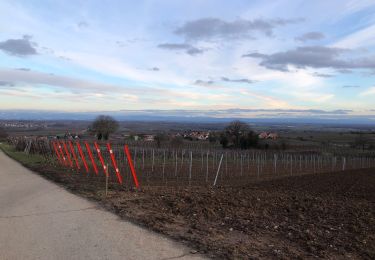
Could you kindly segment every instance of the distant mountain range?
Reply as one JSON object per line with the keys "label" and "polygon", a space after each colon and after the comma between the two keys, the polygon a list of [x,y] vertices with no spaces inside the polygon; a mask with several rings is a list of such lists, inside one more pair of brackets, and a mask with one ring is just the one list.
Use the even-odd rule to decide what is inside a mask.
{"label": "distant mountain range", "polygon": [[252,123],[271,123],[275,124],[280,123],[284,124],[291,123],[328,124],[356,124],[375,125],[375,115],[352,115],[351,110],[338,110],[328,111],[324,110],[272,109],[227,109],[223,110],[131,110],[109,111],[87,112],[69,112],[57,111],[35,110],[0,110],[0,120],[92,120],[99,115],[103,114],[111,116],[120,121],[155,121],[178,122],[226,122],[238,119]]}

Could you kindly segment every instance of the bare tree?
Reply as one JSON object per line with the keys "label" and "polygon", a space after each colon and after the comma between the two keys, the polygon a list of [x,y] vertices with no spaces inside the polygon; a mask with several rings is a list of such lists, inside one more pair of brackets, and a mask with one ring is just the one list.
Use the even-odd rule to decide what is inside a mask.
{"label": "bare tree", "polygon": [[183,144],[183,137],[181,136],[177,136],[173,137],[170,141],[170,145],[175,148],[178,148],[182,146]]}
{"label": "bare tree", "polygon": [[366,145],[370,143],[369,137],[368,139],[363,133],[360,133],[355,139],[354,143],[356,147],[359,147],[363,150],[365,150]]}
{"label": "bare tree", "polygon": [[162,147],[161,146],[161,143],[166,140],[167,140],[167,136],[163,133],[159,133],[155,135],[154,139],[156,142],[158,148]]}
{"label": "bare tree", "polygon": [[4,128],[0,127],[0,142],[2,140],[6,140],[7,136],[8,138],[8,133],[6,132]]}
{"label": "bare tree", "polygon": [[111,117],[105,115],[101,115],[97,117],[89,128],[89,131],[96,136],[98,140],[103,140],[101,139],[107,140],[112,133],[116,132],[119,127],[119,125],[117,121]]}
{"label": "bare tree", "polygon": [[229,123],[229,124],[225,129],[226,135],[233,140],[234,146],[238,148],[239,146],[240,148],[240,137],[245,135],[249,132],[250,128],[248,124],[244,122],[237,120]]}

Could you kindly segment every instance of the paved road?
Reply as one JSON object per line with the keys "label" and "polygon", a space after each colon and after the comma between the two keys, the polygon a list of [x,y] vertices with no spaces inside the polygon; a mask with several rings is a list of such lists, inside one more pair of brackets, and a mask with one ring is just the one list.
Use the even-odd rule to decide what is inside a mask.
{"label": "paved road", "polygon": [[0,259],[110,259],[203,259],[202,256],[190,254],[191,250],[164,237],[153,233],[126,221],[120,220],[116,215],[98,208],[96,204],[72,194],[60,187],[46,180],[25,168],[5,155],[0,150]]}

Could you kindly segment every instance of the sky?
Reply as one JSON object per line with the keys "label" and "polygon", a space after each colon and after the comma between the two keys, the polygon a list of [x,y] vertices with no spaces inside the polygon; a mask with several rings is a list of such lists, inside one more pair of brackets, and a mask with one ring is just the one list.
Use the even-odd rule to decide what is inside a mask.
{"label": "sky", "polygon": [[222,0],[191,0],[107,1],[81,0],[71,1],[1,0],[0,5],[0,110],[37,110],[79,112],[88,111],[152,110],[219,111],[219,116],[280,115],[326,115],[369,116],[375,120],[375,0],[332,0],[328,1],[282,0],[274,1]]}

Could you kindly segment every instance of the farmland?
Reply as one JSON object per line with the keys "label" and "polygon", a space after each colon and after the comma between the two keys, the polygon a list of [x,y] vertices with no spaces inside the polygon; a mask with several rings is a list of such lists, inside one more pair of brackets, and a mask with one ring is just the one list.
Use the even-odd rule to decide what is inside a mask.
{"label": "farmland", "polygon": [[182,186],[154,185],[143,185],[140,189],[136,189],[118,185],[115,181],[110,183],[108,196],[105,196],[105,179],[103,175],[91,176],[62,168],[58,164],[48,163],[41,157],[32,160],[22,152],[16,152],[12,147],[1,145],[6,152],[37,172],[44,177],[55,181],[73,192],[99,202],[102,206],[126,219],[184,242],[214,258],[238,259],[251,258],[277,258],[281,259],[298,258],[340,258],[373,259],[375,255],[374,230],[375,209],[374,205],[375,199],[373,191],[375,187],[374,169],[365,169],[293,176],[271,180],[265,180],[236,185],[227,185],[218,187],[189,185]]}
{"label": "farmland", "polygon": [[[324,132],[302,129],[290,131],[279,129],[280,139],[269,143],[288,142],[286,149],[263,148],[243,150],[237,149],[224,149],[218,144],[201,141],[184,141],[177,145],[167,142],[160,143],[130,140],[124,140],[118,132],[110,141],[95,141],[92,137],[83,135],[81,139],[63,138],[47,138],[45,130],[38,135],[30,135],[26,138],[19,134],[11,135],[7,144],[0,145],[6,153],[43,176],[80,195],[96,201],[102,206],[124,218],[188,244],[196,250],[214,258],[227,259],[270,258],[288,259],[293,258],[340,258],[371,259],[375,258],[374,228],[375,198],[372,191],[375,187],[375,155],[370,146],[356,147],[352,145],[359,135],[357,129]],[[131,160],[141,187],[136,188],[129,164]],[[373,129],[364,132],[370,142],[374,137]],[[130,157],[126,155],[125,145],[129,145]],[[122,179],[120,184],[116,168]],[[113,164],[111,153],[117,163]]]}

